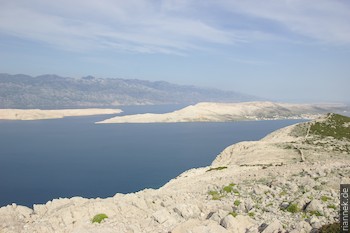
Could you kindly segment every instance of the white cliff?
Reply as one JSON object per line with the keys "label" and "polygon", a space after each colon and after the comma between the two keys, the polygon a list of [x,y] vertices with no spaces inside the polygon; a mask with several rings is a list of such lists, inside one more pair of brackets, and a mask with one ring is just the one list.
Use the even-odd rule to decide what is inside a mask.
{"label": "white cliff", "polygon": [[336,109],[344,107],[343,105],[335,104],[293,104],[285,103],[263,102],[252,102],[230,103],[215,103],[205,102],[189,106],[173,112],[161,114],[155,114],[149,113],[114,117],[97,123],[155,123],[159,122],[163,123],[178,122],[223,122],[243,120],[261,120],[284,119],[312,119],[328,112],[332,112]]}
{"label": "white cliff", "polygon": [[92,108],[87,109],[68,109],[52,110],[30,109],[0,109],[0,120],[30,120],[53,119],[66,117],[73,116],[85,116],[96,115],[113,114],[117,114],[123,111],[119,109],[106,109]]}
{"label": "white cliff", "polygon": [[[19,232],[85,232],[152,233],[156,232],[173,233],[227,233],[288,232],[292,233],[309,232],[320,228],[324,225],[337,221],[339,206],[339,183],[350,183],[350,119],[332,114],[320,120],[290,126],[279,130],[256,142],[242,142],[226,148],[213,162],[211,166],[189,170],[170,181],[158,190],[148,189],[136,193],[126,194],[117,194],[113,197],[102,199],[87,199],[79,197],[54,200],[42,205],[34,205],[33,209],[13,204],[0,209],[0,233]],[[92,223],[92,218],[101,212],[109,216],[100,223]],[[324,134],[320,127],[329,127],[336,130],[336,136]]]}

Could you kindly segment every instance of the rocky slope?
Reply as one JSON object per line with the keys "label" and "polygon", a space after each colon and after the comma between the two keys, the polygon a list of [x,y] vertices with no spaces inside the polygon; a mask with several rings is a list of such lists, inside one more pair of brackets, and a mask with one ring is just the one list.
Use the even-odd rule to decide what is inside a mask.
{"label": "rocky slope", "polygon": [[127,105],[166,104],[188,104],[206,101],[214,101],[233,102],[255,100],[259,98],[231,91],[221,91],[221,90],[191,86],[178,85],[160,81],[154,82],[139,80],[111,78],[109,79],[97,78],[90,76],[79,78],[72,78],[62,77],[55,75],[45,75],[34,77],[18,74],[19,75],[0,74],[0,108],[66,108],[99,107]]}
{"label": "rocky slope", "polygon": [[97,123],[153,123],[160,122],[164,123],[171,122],[224,122],[242,120],[257,120],[288,119],[315,118],[315,117],[328,112],[341,111],[346,109],[346,105],[334,104],[293,104],[285,103],[263,102],[223,103],[204,102],[172,112],[163,114],[153,114],[149,113],[123,116],[118,116]]}
{"label": "rocky slope", "polygon": [[32,120],[49,119],[53,119],[66,117],[73,116],[85,116],[111,114],[115,114],[120,113],[123,111],[118,109],[71,109],[51,110],[29,109],[0,109],[0,120]]}
{"label": "rocky slope", "polygon": [[[350,118],[334,114],[329,115],[311,122],[298,124],[281,129],[256,142],[242,142],[226,148],[213,162],[211,166],[189,170],[169,182],[158,190],[146,190],[130,194],[117,194],[113,197],[105,199],[85,199],[80,197],[54,200],[42,205],[34,205],[33,209],[13,204],[0,209],[0,232],[120,232],[135,232],[208,233],[261,232],[265,233],[280,232],[300,233],[305,232],[313,232],[325,225],[338,221],[339,201],[339,183],[350,183]],[[92,223],[93,216],[101,213],[106,214],[107,218],[98,223]]]}

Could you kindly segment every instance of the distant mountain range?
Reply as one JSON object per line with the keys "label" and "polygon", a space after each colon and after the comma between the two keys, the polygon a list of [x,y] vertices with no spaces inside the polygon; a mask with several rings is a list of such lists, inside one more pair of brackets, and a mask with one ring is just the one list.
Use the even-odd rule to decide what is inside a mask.
{"label": "distant mountain range", "polygon": [[155,82],[132,79],[108,78],[97,78],[90,76],[79,78],[74,78],[62,77],[55,75],[43,75],[35,77],[21,74],[14,75],[1,73],[0,76],[0,108],[54,108],[77,107],[101,107],[127,105],[177,104],[191,104],[205,101],[208,102],[237,102],[259,100],[259,98],[241,93],[208,88],[201,88],[193,86],[178,85],[162,81]]}

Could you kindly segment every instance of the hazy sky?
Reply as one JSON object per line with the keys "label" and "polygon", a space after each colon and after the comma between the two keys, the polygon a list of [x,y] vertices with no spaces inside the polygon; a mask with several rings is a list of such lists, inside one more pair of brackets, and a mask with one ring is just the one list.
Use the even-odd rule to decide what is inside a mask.
{"label": "hazy sky", "polygon": [[74,77],[86,76],[132,78],[152,80],[163,80],[180,84],[190,84],[238,91],[285,101],[350,101],[350,1],[342,0],[186,0],[64,0],[57,1],[39,0],[0,0],[0,72],[11,73],[23,73],[32,75],[51,74]]}

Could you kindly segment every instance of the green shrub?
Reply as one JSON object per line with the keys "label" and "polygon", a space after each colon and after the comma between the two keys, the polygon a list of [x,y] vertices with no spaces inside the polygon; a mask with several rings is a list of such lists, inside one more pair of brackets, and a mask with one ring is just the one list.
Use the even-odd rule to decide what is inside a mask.
{"label": "green shrub", "polygon": [[233,190],[232,186],[228,185],[228,186],[223,187],[223,191],[227,193],[231,193]]}
{"label": "green shrub", "polygon": [[212,200],[220,200],[223,196],[217,191],[209,191],[208,194],[212,196]]}
{"label": "green shrub", "polygon": [[255,213],[253,212],[249,212],[248,215],[250,217],[254,217],[255,215]]}
{"label": "green shrub", "polygon": [[242,203],[238,200],[235,200],[234,203],[235,206],[238,206]]}
{"label": "green shrub", "polygon": [[291,204],[286,208],[286,212],[287,211],[291,213],[296,213],[300,211],[300,210],[297,204]]}
{"label": "green shrub", "polygon": [[233,215],[231,216],[236,217],[237,215],[237,213],[235,212],[230,212],[229,215]]}
{"label": "green shrub", "polygon": [[327,207],[332,209],[336,209],[336,206],[333,204],[328,205]]}
{"label": "green shrub", "polygon": [[93,219],[92,218],[92,223],[101,223],[101,221],[109,217],[105,214],[102,213],[100,214],[95,215]]}
{"label": "green shrub", "polygon": [[328,202],[326,201],[330,200],[330,198],[326,196],[321,196],[321,200],[324,202]]}

